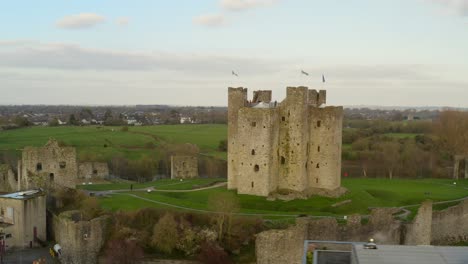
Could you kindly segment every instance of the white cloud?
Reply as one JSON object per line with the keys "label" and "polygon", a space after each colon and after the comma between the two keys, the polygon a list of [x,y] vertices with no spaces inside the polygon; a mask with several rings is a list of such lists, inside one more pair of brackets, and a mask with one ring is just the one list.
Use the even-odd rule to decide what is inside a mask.
{"label": "white cloud", "polygon": [[224,25],[226,23],[225,18],[223,15],[219,14],[205,14],[207,15],[202,15],[198,16],[193,19],[193,23],[200,25],[212,27],[216,27]]}
{"label": "white cloud", "polygon": [[273,65],[282,65],[272,60],[200,54],[172,53],[162,52],[131,52],[85,48],[77,45],[62,43],[43,43],[35,42],[32,44],[26,45],[22,43],[15,46],[0,47],[0,67],[29,68],[48,69],[71,70],[103,70],[150,71],[156,70],[161,71],[165,70],[178,72],[198,74],[230,74],[232,69],[237,69],[242,68],[244,72],[259,73],[270,73],[278,71],[278,67]]}
{"label": "white cloud", "polygon": [[105,22],[105,17],[98,14],[92,13],[82,13],[74,15],[66,16],[57,21],[56,24],[59,28],[68,29],[79,29],[90,28],[95,26],[98,24]]}
{"label": "white cloud", "polygon": [[446,11],[457,14],[463,16],[468,16],[468,0],[425,0],[427,1],[441,5],[445,10]]}
{"label": "white cloud", "polygon": [[271,5],[279,1],[280,0],[221,0],[220,4],[221,4],[222,8],[227,10],[234,11],[241,11],[258,7],[267,6]]}
{"label": "white cloud", "polygon": [[119,26],[127,26],[129,24],[130,20],[130,18],[126,17],[120,17],[116,19],[116,24]]}

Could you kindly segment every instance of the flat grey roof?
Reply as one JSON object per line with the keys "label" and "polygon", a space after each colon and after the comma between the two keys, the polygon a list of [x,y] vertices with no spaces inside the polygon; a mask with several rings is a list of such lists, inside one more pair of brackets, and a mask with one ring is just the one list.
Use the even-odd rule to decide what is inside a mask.
{"label": "flat grey roof", "polygon": [[407,264],[468,264],[468,247],[454,247],[432,246],[415,246],[393,245],[377,245],[378,249],[364,249],[363,245],[353,245],[353,248],[356,253],[356,259],[358,264]]}
{"label": "flat grey roof", "polygon": [[23,191],[5,194],[4,195],[0,195],[0,198],[19,199],[22,200],[30,199],[44,194],[43,193],[41,190],[29,190],[27,191]]}

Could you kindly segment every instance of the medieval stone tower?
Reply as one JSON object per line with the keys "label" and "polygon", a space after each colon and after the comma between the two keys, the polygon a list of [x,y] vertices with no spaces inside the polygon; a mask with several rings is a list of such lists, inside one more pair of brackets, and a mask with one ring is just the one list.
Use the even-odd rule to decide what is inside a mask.
{"label": "medieval stone tower", "polygon": [[228,189],[237,189],[238,193],[265,196],[278,191],[290,191],[308,194],[323,190],[333,191],[340,187],[343,107],[324,107],[326,100],[326,90],[310,90],[306,87],[288,87],[286,99],[279,103],[271,102],[271,91],[254,91],[252,102],[247,100],[247,88],[228,88]]}

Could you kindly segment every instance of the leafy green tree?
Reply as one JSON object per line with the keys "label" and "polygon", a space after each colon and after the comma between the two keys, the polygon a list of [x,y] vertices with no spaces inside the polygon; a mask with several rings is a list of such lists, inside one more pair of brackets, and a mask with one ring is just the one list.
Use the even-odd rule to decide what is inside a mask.
{"label": "leafy green tree", "polygon": [[69,118],[69,124],[72,125],[79,125],[79,122],[76,118],[74,114],[71,114]]}
{"label": "leafy green tree", "polygon": [[58,119],[56,118],[52,118],[48,123],[49,126],[58,126],[59,124]]}
{"label": "leafy green tree", "polygon": [[226,152],[228,148],[227,140],[225,139],[224,139],[220,141],[218,145],[218,150]]}

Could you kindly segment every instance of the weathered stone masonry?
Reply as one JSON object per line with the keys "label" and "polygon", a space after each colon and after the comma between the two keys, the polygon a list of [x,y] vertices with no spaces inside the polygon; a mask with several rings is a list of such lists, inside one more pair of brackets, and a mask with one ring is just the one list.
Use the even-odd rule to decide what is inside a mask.
{"label": "weathered stone masonry", "polygon": [[103,179],[109,175],[108,167],[106,163],[92,162],[78,163],[77,159],[76,148],[67,146],[63,147],[55,140],[50,139],[44,147],[24,147],[21,160],[18,163],[18,173],[17,190],[24,190],[39,187],[43,188],[56,187],[60,187],[75,188],[76,184],[81,183],[84,179],[88,180],[93,179]]}
{"label": "weathered stone masonry", "polygon": [[465,200],[458,205],[439,211],[432,211],[432,202],[426,201],[420,207],[416,216],[412,222],[405,223],[394,218],[394,214],[398,212],[399,208],[376,208],[371,211],[368,223],[362,224],[360,215],[354,215],[348,216],[346,225],[339,225],[335,218],[312,219],[308,218],[297,218],[296,224],[284,230],[270,230],[258,234],[256,240],[256,246],[257,264],[263,264],[302,263],[303,245],[304,240],[341,241],[364,242],[373,237],[378,244],[387,245],[391,244],[416,245],[448,245],[463,241],[468,241],[468,200]]}
{"label": "weathered stone masonry", "polygon": [[171,179],[183,179],[194,178],[198,177],[198,161],[197,157],[193,156],[171,156]]}
{"label": "weathered stone masonry", "polygon": [[247,102],[247,89],[241,88],[228,88],[228,189],[237,189],[239,194],[249,194],[263,196],[267,196],[275,192],[289,191],[309,194],[317,190],[337,190],[340,186],[342,125],[343,107],[324,107],[326,100],[326,91],[309,90],[305,87],[287,87],[287,98],[280,103],[271,102],[271,91],[255,91],[253,101]]}

